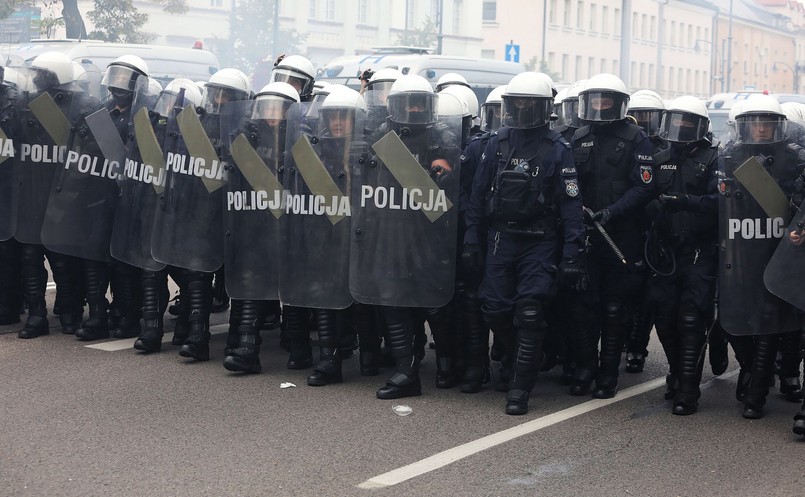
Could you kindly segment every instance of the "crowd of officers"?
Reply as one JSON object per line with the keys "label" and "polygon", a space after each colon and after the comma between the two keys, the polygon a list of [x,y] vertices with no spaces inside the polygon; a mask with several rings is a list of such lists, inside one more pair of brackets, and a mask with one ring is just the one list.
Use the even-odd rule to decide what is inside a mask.
{"label": "crowd of officers", "polygon": [[[800,108],[783,108],[772,96],[758,96],[733,109],[730,143],[713,143],[705,103],[689,95],[667,103],[649,89],[630,94],[617,76],[602,73],[557,93],[549,76],[527,71],[491,91],[482,105],[461,75],[444,74],[434,89],[426,79],[389,68],[361,73],[361,91],[315,82],[313,65],[301,55],[278,59],[270,84],[254,95],[245,74],[224,68],[202,84],[178,78],[163,89],[148,78],[147,64],[133,55],[112,61],[103,76],[102,93],[93,101],[81,76],[83,70],[56,52],[34,58],[29,70],[6,68],[2,89],[2,130],[17,152],[3,155],[3,170],[15,162],[15,176],[0,175],[3,191],[18,204],[1,212],[17,218],[0,243],[0,324],[16,324],[25,308],[28,314],[19,338],[33,338],[49,334],[45,297],[47,256],[57,287],[55,309],[62,331],[83,340],[137,337],[134,348],[146,354],[161,351],[168,276],[180,287],[173,340],[183,358],[209,360],[209,312],[225,309],[232,294],[224,367],[233,372],[260,373],[261,330],[279,324],[289,370],[313,368],[307,384],[321,386],[342,381],[341,362],[359,349],[360,375],[377,376],[383,366],[395,371],[376,397],[393,399],[422,394],[418,370],[431,334],[436,358],[436,386],[474,394],[489,384],[506,395],[506,414],[525,414],[538,372],[558,367],[571,396],[615,397],[623,352],[627,373],[643,371],[651,328],[655,328],[669,365],[665,398],[673,401],[673,415],[696,413],[706,352],[715,375],[727,371],[729,341],[741,366],[736,393],[747,418],[759,418],[776,375],[786,400],[800,402],[800,325],[780,333],[731,333],[719,314],[753,302],[729,303],[723,287],[718,298],[720,197],[728,197],[734,167],[755,156],[784,192],[793,213],[802,200],[804,159]],[[374,187],[367,166],[405,167],[380,151],[379,138],[394,135],[426,173],[436,195],[447,192],[446,216],[408,217],[411,225],[394,225],[357,256],[335,250],[361,232],[331,216],[326,228],[306,220],[290,254],[248,246],[281,234],[264,221],[228,220],[227,207],[200,215],[212,239],[226,223],[228,242],[211,241],[181,231],[199,222],[162,218],[152,227],[134,227],[149,207],[118,208],[100,258],[67,248],[70,234],[52,235],[47,228],[56,176],[27,178],[19,146],[35,142],[31,135],[51,130],[32,102],[45,93],[71,119],[68,146],[85,134],[90,110],[105,109],[125,147],[146,156],[134,113],[143,106],[163,152],[194,148],[188,143],[170,148],[171,124],[183,107],[197,108],[213,146],[229,172],[227,192],[258,191],[228,137],[242,132],[268,168],[278,176],[289,163],[286,134],[305,135],[344,196],[356,192],[338,181],[345,175]],[[208,116],[232,115],[225,105],[239,103],[247,109],[230,132],[210,131]],[[352,199],[352,214],[367,225],[400,222],[378,208],[375,222]],[[393,253],[426,253],[400,270]],[[266,281],[284,273],[294,284],[281,291]],[[186,243],[166,251],[160,228]],[[794,433],[805,435],[805,406],[795,417]],[[204,255],[223,242],[226,264]],[[739,279],[743,286],[764,289],[758,276]],[[314,361],[309,334],[318,332],[319,361]],[[751,262],[762,270],[772,254],[768,251]],[[783,232],[797,246],[802,240],[797,231]],[[45,189],[27,192],[25,184],[38,182]],[[122,198],[134,191],[118,182]],[[491,372],[490,361],[500,362],[500,371]],[[38,194],[42,205],[26,201]],[[142,259],[125,255],[140,250]]]}

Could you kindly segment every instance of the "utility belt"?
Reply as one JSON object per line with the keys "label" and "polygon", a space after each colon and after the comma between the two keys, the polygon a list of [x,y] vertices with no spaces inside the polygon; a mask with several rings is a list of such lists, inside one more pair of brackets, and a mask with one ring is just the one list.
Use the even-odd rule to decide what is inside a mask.
{"label": "utility belt", "polygon": [[530,224],[526,224],[514,222],[497,221],[493,221],[492,226],[497,231],[511,235],[521,236],[539,239],[543,238],[547,235],[556,231],[558,223],[556,220],[550,220],[546,218]]}

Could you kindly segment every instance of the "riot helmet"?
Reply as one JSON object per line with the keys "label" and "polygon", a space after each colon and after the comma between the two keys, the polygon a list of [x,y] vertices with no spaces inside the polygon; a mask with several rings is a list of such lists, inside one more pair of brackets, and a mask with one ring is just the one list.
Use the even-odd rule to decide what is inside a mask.
{"label": "riot helmet", "polygon": [[558,91],[554,98],[553,109],[553,113],[556,117],[554,121],[553,121],[556,126],[564,124],[561,111],[562,103],[568,94],[569,88],[566,87]]}
{"label": "riot helmet", "polygon": [[579,116],[581,120],[597,122],[610,122],[625,119],[628,104],[630,97],[623,81],[615,75],[607,73],[601,73],[590,78],[587,82],[584,89],[579,92]]}
{"label": "riot helmet", "polygon": [[332,90],[322,102],[319,112],[322,128],[326,130],[328,136],[335,138],[348,138],[362,133],[362,125],[367,109],[366,103],[360,93],[348,87],[339,85],[331,85]]}
{"label": "riot helmet", "polygon": [[398,124],[421,125],[437,122],[436,104],[437,96],[430,84],[424,77],[417,75],[405,75],[394,82],[390,90],[387,101],[387,106],[390,120]]}
{"label": "riot helmet", "polygon": [[736,124],[738,135],[738,141],[748,144],[776,143],[782,141],[785,137],[787,119],[778,101],[770,95],[757,95],[745,101],[741,109],[736,115]]}
{"label": "riot helmet", "polygon": [[449,90],[451,94],[459,96],[467,103],[470,114],[473,119],[478,117],[479,113],[479,105],[477,96],[473,90],[466,86],[458,85],[451,85],[442,89],[442,92]]}
{"label": "riot helmet", "polygon": [[660,131],[660,126],[665,104],[660,95],[651,90],[639,90],[631,95],[628,107],[627,114],[635,119],[636,123],[643,128],[646,133],[650,136],[657,136]]}
{"label": "riot helmet", "polygon": [[480,127],[483,132],[490,132],[499,129],[501,125],[501,111],[502,95],[506,90],[506,85],[502,85],[493,89],[488,95],[484,103],[481,107],[481,120]]}
{"label": "riot helmet", "polygon": [[560,116],[562,122],[569,127],[575,128],[579,128],[581,124],[578,111],[579,101],[579,92],[585,88],[587,80],[579,80],[570,85],[567,93],[562,101]]}
{"label": "riot helmet", "polygon": [[294,87],[287,83],[281,82],[272,82],[262,88],[255,97],[252,113],[252,119],[257,120],[265,120],[270,126],[275,126],[285,119],[288,109],[294,104],[300,102],[300,98],[298,93]]}
{"label": "riot helmet", "polygon": [[283,58],[276,66],[273,71],[271,77],[271,82],[284,82],[290,84],[298,93],[302,101],[307,101],[312,95],[315,76],[315,69],[312,63],[305,57],[298,55],[292,55]]}
{"label": "riot helmet", "polygon": [[162,91],[154,107],[154,113],[164,117],[170,117],[176,108],[183,108],[189,105],[196,106],[200,105],[202,98],[201,94],[197,86],[193,81],[186,78],[177,78],[170,82]]}
{"label": "riot helmet", "polygon": [[237,69],[231,68],[225,68],[216,72],[205,85],[203,101],[202,106],[205,111],[214,114],[220,114],[222,106],[227,103],[231,102],[248,100],[250,92],[250,82],[248,77],[244,73]]}
{"label": "riot helmet", "polygon": [[736,121],[736,116],[740,111],[743,106],[744,100],[738,100],[730,107],[727,120],[725,125],[728,133],[729,139],[734,142],[738,140],[738,131]]}
{"label": "riot helmet", "polygon": [[693,96],[683,96],[675,99],[668,107],[662,117],[660,137],[674,143],[690,143],[705,139],[710,125],[709,115],[705,103],[700,99]]}
{"label": "riot helmet", "polygon": [[553,100],[553,90],[547,79],[542,74],[531,72],[525,72],[514,76],[506,87],[506,91],[502,95],[501,114],[502,112],[501,124],[512,128],[527,129],[539,127],[548,123],[552,112]]}
{"label": "riot helmet", "polygon": [[451,86],[438,93],[437,108],[439,119],[449,118],[460,119],[462,132],[461,135],[461,140],[462,146],[468,140],[471,131],[473,118],[470,108],[463,93],[457,90],[462,87],[456,86]]}
{"label": "riot helmet", "polygon": [[383,68],[374,73],[367,84],[365,96],[366,102],[370,107],[377,106],[387,106],[387,97],[392,85],[395,81],[404,75],[396,69],[390,68]]}
{"label": "riot helmet", "polygon": [[436,91],[437,93],[451,86],[457,85],[467,87],[465,88],[470,88],[470,87],[465,77],[457,73],[449,72],[451,73],[446,73],[439,78],[436,85]]}
{"label": "riot helmet", "polygon": [[34,58],[31,64],[31,68],[34,73],[32,82],[37,91],[44,91],[56,88],[67,84],[73,81],[73,74],[74,70],[72,62],[67,55],[60,52],[50,51],[41,54]]}

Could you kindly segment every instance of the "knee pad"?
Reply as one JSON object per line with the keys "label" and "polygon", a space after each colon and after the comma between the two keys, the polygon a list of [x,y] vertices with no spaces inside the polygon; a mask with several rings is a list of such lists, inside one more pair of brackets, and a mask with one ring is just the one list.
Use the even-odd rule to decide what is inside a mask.
{"label": "knee pad", "polygon": [[[679,323],[681,329],[692,330],[698,325],[703,323],[703,321],[698,310],[691,306],[682,306],[679,311]],[[702,333],[704,329],[702,325]]]}
{"label": "knee pad", "polygon": [[534,299],[523,299],[515,302],[515,312],[514,325],[519,328],[534,330],[547,328],[542,302]]}
{"label": "knee pad", "polygon": [[605,317],[606,319],[616,321],[620,321],[625,320],[626,316],[626,310],[625,306],[621,300],[609,300],[604,304]]}

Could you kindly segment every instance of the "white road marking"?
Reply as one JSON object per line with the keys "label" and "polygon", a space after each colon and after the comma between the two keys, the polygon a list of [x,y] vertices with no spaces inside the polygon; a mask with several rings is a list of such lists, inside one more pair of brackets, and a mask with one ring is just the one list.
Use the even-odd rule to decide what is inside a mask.
{"label": "white road marking", "polygon": [[[111,352],[133,348],[136,338],[126,339],[116,340],[93,344],[84,346],[88,348]],[[228,331],[229,324],[221,324],[210,327],[210,334],[215,335],[225,333]],[[162,343],[170,343],[173,336],[172,332],[163,335]]]}
{"label": "white road marking", "polygon": [[[618,392],[614,398],[608,399],[594,399],[574,406],[481,438],[438,453],[424,459],[374,477],[359,484],[359,488],[368,489],[389,487],[443,467],[487,449],[564,421],[653,390],[665,384],[665,377],[660,377]],[[727,379],[738,374],[737,370],[718,377],[722,379]]]}
{"label": "white road marking", "polygon": [[49,290],[55,290],[56,288],[56,283],[54,282],[48,282],[46,286],[46,289]]}

